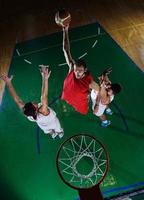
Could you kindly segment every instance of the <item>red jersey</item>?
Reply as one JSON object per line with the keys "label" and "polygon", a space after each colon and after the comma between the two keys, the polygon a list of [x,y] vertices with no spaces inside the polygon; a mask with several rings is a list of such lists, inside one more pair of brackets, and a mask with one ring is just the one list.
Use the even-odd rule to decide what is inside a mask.
{"label": "red jersey", "polygon": [[89,72],[86,72],[85,76],[83,78],[77,79],[75,76],[74,71],[71,71],[67,76],[64,81],[63,90],[61,99],[65,100],[67,103],[74,107],[76,111],[80,112],[82,114],[87,114],[88,110],[88,100],[89,88],[89,84],[92,82],[93,78]]}

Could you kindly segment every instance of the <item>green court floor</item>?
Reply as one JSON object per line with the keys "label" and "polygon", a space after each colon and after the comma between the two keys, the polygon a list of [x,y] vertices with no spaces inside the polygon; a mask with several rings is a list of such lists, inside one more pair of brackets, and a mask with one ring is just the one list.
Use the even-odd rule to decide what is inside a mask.
{"label": "green court floor", "polygon": [[58,175],[55,162],[57,152],[61,143],[74,134],[85,133],[93,135],[105,145],[109,154],[110,161],[108,174],[101,186],[102,191],[106,197],[126,191],[144,185],[144,122],[143,114],[144,108],[143,104],[144,100],[144,94],[143,90],[144,82],[144,75],[127,55],[103,29],[99,24],[95,23],[69,30],[70,31],[71,51],[74,59],[76,59],[82,56],[86,61],[89,69],[98,82],[97,78],[106,67],[112,67],[113,71],[110,76],[112,82],[119,82],[123,86],[123,90],[115,99],[111,107],[115,113],[108,118],[113,122],[109,128],[101,128],[98,119],[92,114],[90,102],[89,112],[85,117],[76,112],[68,105],[59,99],[62,89],[64,79],[68,71],[68,66],[64,64],[65,62],[62,50],[62,32],[57,33],[21,43],[16,45],[11,64],[9,73],[14,75],[13,83],[18,93],[24,102],[32,101],[39,102],[41,89],[41,77],[38,68],[38,64],[45,64],[50,66],[52,72],[49,81],[49,102],[51,106],[56,112],[65,131],[65,135],[63,139],[59,140],[53,140],[41,131],[39,140],[40,144],[40,154],[38,153],[37,140],[37,128],[36,124],[28,121],[20,112],[6,89],[0,109],[0,153],[1,157],[0,162],[0,199],[13,200],[76,200],[78,197],[78,193],[64,184]]}

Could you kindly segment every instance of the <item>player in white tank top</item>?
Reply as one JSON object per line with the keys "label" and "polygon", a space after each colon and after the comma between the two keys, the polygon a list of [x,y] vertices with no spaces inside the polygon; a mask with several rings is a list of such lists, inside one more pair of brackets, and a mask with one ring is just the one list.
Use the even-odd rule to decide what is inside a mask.
{"label": "player in white tank top", "polygon": [[[35,119],[31,116],[26,117],[31,121],[36,122],[38,126],[42,129],[45,134],[49,134],[51,135],[53,139],[57,136],[59,136],[59,138],[62,138],[63,136],[63,130],[57,117],[55,112],[49,107],[48,106],[49,112],[48,116],[47,114],[46,116],[41,113],[38,112],[37,115],[36,119]],[[39,109],[41,105],[41,104],[42,103],[38,104]]]}
{"label": "player in white tank top", "polygon": [[91,94],[92,105],[92,109],[94,114],[95,115],[99,117],[101,121],[101,125],[102,127],[106,127],[112,123],[108,120],[107,119],[105,113],[104,115],[105,109],[107,114],[113,113],[112,112],[110,108],[108,108],[108,106],[114,98],[114,95],[120,92],[121,91],[121,87],[120,85],[116,83],[117,84],[112,84],[108,77],[108,75],[112,70],[113,69],[109,68],[105,70],[99,78],[100,82],[100,85],[95,85],[95,89],[92,89]]}
{"label": "player in white tank top", "polygon": [[41,102],[42,103],[38,104],[31,102],[29,102],[25,104],[19,97],[16,92],[11,82],[11,81],[13,77],[11,75],[10,79],[8,76],[4,75],[3,74],[0,78],[4,80],[9,91],[14,100],[18,106],[31,122],[32,121],[36,122],[39,127],[43,130],[45,134],[49,134],[54,138],[57,136],[59,136],[59,138],[62,138],[64,134],[63,131],[63,130],[57,117],[55,112],[50,108],[48,106],[48,80],[50,76],[51,70],[49,73],[48,66],[40,65],[40,70],[42,78],[42,83],[41,98]]}
{"label": "player in white tank top", "polygon": [[[91,92],[92,107],[93,112],[95,107],[98,103],[97,100],[99,92],[93,89]],[[108,105],[107,104],[103,104],[100,99],[99,104],[99,106],[97,112],[94,113],[95,115],[99,117],[99,116],[103,115],[104,111],[107,109]],[[109,103],[114,99],[114,95],[112,95],[111,94]]]}

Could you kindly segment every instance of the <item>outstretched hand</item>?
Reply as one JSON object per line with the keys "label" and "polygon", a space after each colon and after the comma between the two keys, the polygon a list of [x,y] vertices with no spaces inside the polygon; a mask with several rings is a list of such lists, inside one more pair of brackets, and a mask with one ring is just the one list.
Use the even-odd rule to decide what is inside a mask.
{"label": "outstretched hand", "polygon": [[47,78],[48,79],[50,77],[51,71],[49,71],[49,66],[43,65],[39,65],[40,69],[40,72],[43,78]]}
{"label": "outstretched hand", "polygon": [[102,73],[100,77],[98,77],[99,80],[101,85],[103,83],[107,85],[107,84],[111,83],[111,82],[108,77],[108,73],[109,75],[112,71],[112,67],[109,67],[105,69]]}
{"label": "outstretched hand", "polygon": [[112,67],[109,67],[105,69],[102,73],[102,75],[105,75],[103,76],[110,74],[112,71]]}
{"label": "outstretched hand", "polygon": [[5,81],[6,84],[10,83],[13,78],[13,76],[12,74],[9,78],[7,75],[0,75],[0,80],[1,78],[4,82]]}

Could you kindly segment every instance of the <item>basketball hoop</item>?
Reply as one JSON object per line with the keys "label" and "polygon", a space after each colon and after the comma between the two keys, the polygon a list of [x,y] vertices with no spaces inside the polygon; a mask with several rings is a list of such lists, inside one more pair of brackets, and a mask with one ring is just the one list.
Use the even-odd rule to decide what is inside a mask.
{"label": "basketball hoop", "polygon": [[99,184],[102,182],[106,175],[108,170],[108,155],[106,150],[103,144],[94,137],[86,134],[78,134],[80,135],[75,135],[69,138],[61,145],[59,150],[57,154],[56,162],[57,168],[59,175],[64,182],[69,186],[74,189],[78,190],[80,196],[80,200],[95,200],[95,199],[99,200],[103,199],[101,192],[99,188]]}

